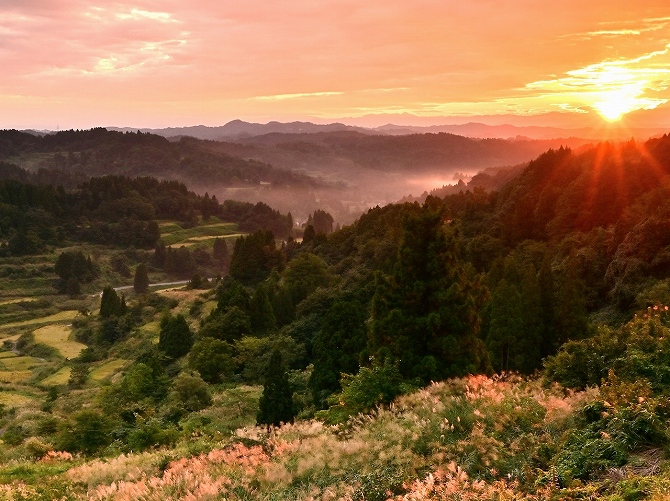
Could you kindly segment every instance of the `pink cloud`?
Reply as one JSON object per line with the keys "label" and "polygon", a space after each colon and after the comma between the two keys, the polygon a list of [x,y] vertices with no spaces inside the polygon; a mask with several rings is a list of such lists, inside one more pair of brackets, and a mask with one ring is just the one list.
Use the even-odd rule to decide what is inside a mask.
{"label": "pink cloud", "polygon": [[[511,99],[528,83],[558,78],[570,71],[617,57],[633,58],[657,49],[666,29],[650,29],[666,22],[670,12],[667,0],[655,0],[633,3],[628,0],[566,0],[559,5],[548,0],[484,0],[473,2],[450,0],[369,0],[365,2],[346,0],[209,1],[162,1],[4,0],[0,5],[0,64],[4,70],[0,85],[0,107],[13,106],[14,113],[35,116],[33,108],[19,103],[39,100],[43,108],[92,120],[102,111],[130,125],[137,110],[142,110],[141,125],[155,125],[146,117],[157,116],[173,125],[209,120],[216,124],[235,117],[328,115],[333,117],[384,109],[413,112],[443,109],[445,103],[474,103],[483,110],[490,101]],[[281,95],[305,96],[288,99],[264,100],[255,98]],[[111,120],[100,116],[98,124]]]}

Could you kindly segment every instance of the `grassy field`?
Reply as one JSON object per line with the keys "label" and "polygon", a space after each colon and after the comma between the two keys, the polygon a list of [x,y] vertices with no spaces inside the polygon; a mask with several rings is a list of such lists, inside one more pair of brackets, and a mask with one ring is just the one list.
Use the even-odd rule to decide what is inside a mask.
{"label": "grassy field", "polygon": [[19,322],[8,323],[0,326],[0,336],[1,338],[3,333],[10,333],[12,329],[30,327],[36,328],[40,326],[54,324],[68,324],[80,313],[75,310],[66,310],[49,316],[36,318]]}
{"label": "grassy field", "polygon": [[86,349],[86,345],[69,339],[71,334],[71,328],[63,325],[49,325],[35,330],[33,334],[36,342],[50,346],[56,349],[67,359],[76,358],[85,347]]}
{"label": "grassy field", "polygon": [[0,404],[2,404],[9,408],[17,408],[24,407],[31,404],[35,402],[35,397],[24,394],[24,393],[12,391],[0,391]]}
{"label": "grassy field", "polygon": [[59,386],[67,384],[70,377],[71,369],[70,367],[63,367],[55,373],[42,380],[40,383],[46,386]]}
{"label": "grassy field", "polygon": [[210,224],[184,229],[177,224],[172,222],[168,222],[160,224],[161,238],[166,245],[192,245],[196,243],[200,243],[220,237],[228,237],[232,238],[240,235],[236,223],[225,223],[216,221]]}
{"label": "grassy field", "polygon": [[111,360],[91,371],[90,376],[94,381],[101,381],[106,379],[112,376],[128,365],[129,361],[121,359],[117,359],[115,360]]}

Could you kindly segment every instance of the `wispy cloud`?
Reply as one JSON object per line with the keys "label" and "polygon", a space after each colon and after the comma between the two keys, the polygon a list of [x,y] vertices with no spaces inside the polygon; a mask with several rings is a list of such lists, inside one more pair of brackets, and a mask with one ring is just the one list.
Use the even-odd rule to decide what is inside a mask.
{"label": "wispy cloud", "polygon": [[635,58],[604,61],[566,72],[566,76],[554,79],[533,82],[526,85],[525,89],[531,93],[538,93],[553,104],[566,108],[588,106],[609,118],[615,118],[623,113],[639,110],[650,110],[668,102],[670,96],[662,93],[670,87],[670,43],[664,49],[645,54]]}
{"label": "wispy cloud", "polygon": [[295,93],[281,94],[261,96],[256,96],[252,99],[258,100],[265,101],[280,101],[294,99],[308,98],[319,97],[336,96],[344,94],[343,92],[338,92],[333,91],[331,92],[323,92],[301,93]]}

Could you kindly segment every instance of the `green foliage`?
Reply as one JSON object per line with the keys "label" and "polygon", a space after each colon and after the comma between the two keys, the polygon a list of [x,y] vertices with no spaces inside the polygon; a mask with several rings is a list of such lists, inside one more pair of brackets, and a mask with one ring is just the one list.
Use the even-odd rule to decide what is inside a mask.
{"label": "green foliage", "polygon": [[662,447],[667,444],[669,437],[666,424],[669,415],[670,407],[666,399],[652,396],[651,388],[647,381],[623,382],[610,370],[608,376],[601,388],[601,399],[587,405],[581,411],[581,425],[569,433],[559,452],[552,461],[563,478],[588,479],[605,469],[620,466],[626,463],[630,452],[636,449],[649,446]]}
{"label": "green foliage", "polygon": [[582,388],[599,385],[611,369],[624,381],[648,380],[655,392],[662,392],[670,390],[670,332],[668,328],[668,314],[665,309],[659,310],[657,306],[654,314],[639,317],[618,329],[600,328],[595,335],[584,340],[567,342],[561,349],[558,354],[545,361],[544,377],[546,381],[557,381],[568,388]]}
{"label": "green foliage", "polygon": [[217,311],[210,315],[199,332],[199,337],[211,337],[231,343],[243,337],[251,332],[251,323],[249,315],[236,306],[227,309],[225,313]]}
{"label": "green foliage", "polygon": [[230,266],[230,274],[234,279],[246,284],[250,284],[257,283],[267,278],[272,269],[282,267],[282,256],[280,251],[276,247],[275,238],[272,232],[268,230],[266,231],[259,230],[245,237],[241,237],[236,240]]}
{"label": "green foliage", "polygon": [[204,337],[195,343],[188,354],[188,363],[189,367],[198,372],[204,381],[211,383],[217,383],[227,379],[234,373],[234,363],[231,354],[231,349],[229,344],[221,340],[211,337]]}
{"label": "green foliage", "polygon": [[359,356],[366,346],[366,332],[365,323],[367,315],[360,301],[354,300],[350,302],[341,300],[334,303],[323,317],[319,330],[314,334],[312,350],[312,362],[314,366],[309,382],[315,404],[321,408],[325,407],[329,395],[340,390],[340,377],[342,373],[352,374],[357,371],[360,363]]}
{"label": "green foliage", "polygon": [[168,313],[161,320],[158,348],[169,357],[174,359],[179,358],[187,354],[193,345],[193,335],[186,321],[185,317],[181,314],[174,316]]}
{"label": "green foliage", "polygon": [[261,338],[249,336],[243,337],[234,344],[235,360],[242,377],[245,382],[257,384],[262,384],[265,377],[266,369],[275,350],[280,353],[284,372],[290,368],[304,367],[305,347],[293,338],[285,335],[280,334]]}
{"label": "green foliage", "polygon": [[60,426],[56,440],[56,447],[61,450],[65,450],[71,452],[81,452],[87,454],[91,454],[110,444],[112,440],[111,433],[113,423],[103,414],[96,410],[82,410],[73,414],[70,419]]}
{"label": "green foliage", "polygon": [[479,336],[480,321],[479,312],[484,303],[485,291],[478,281],[459,261],[456,231],[448,225],[442,208],[433,208],[437,201],[429,199],[424,206],[406,214],[403,223],[403,237],[392,276],[378,275],[375,296],[373,301],[370,345],[377,358],[383,359],[387,354],[398,360],[400,373],[407,378],[416,378],[425,383],[447,377],[484,371],[489,367],[484,344]]}
{"label": "green foliage", "polygon": [[312,226],[315,234],[328,234],[332,233],[333,229],[333,224],[334,220],[332,216],[328,213],[322,210],[318,209],[314,213],[309,215],[306,225],[308,226]]}
{"label": "green foliage", "polygon": [[73,296],[80,294],[79,284],[90,282],[99,274],[98,270],[89,257],[85,257],[81,251],[65,251],[60,254],[54,266],[54,272],[59,276],[59,289]]}
{"label": "green foliage", "polygon": [[230,265],[230,255],[226,241],[222,238],[217,237],[214,241],[213,246],[213,257],[216,261],[218,265],[218,270],[223,273],[227,272]]}
{"label": "green foliage", "polygon": [[330,278],[326,263],[322,259],[315,255],[310,253],[302,253],[289,262],[283,274],[283,279],[286,286],[290,292],[293,304],[298,304],[319,287],[325,287],[329,284]]}
{"label": "green foliage", "polygon": [[105,318],[124,315],[127,311],[127,307],[123,295],[119,296],[111,286],[106,286],[103,290],[101,298],[100,309],[99,314],[101,318]]}
{"label": "green foliage", "polygon": [[276,325],[276,320],[272,306],[269,299],[266,286],[261,283],[257,287],[251,299],[250,306],[250,318],[252,330],[258,334],[265,334],[275,329]]}
{"label": "green foliage", "polygon": [[147,291],[149,286],[149,280],[147,267],[145,263],[140,263],[136,268],[133,285],[134,291],[137,293],[143,293]]}
{"label": "green foliage", "polygon": [[259,401],[259,410],[257,416],[257,423],[262,424],[278,426],[282,423],[288,423],[293,421],[295,414],[293,405],[292,392],[289,383],[288,376],[283,366],[281,354],[278,350],[274,350],[266,368],[263,391]]}
{"label": "green foliage", "polygon": [[211,405],[212,399],[208,384],[198,375],[182,372],[173,381],[169,396],[169,401],[179,406],[188,412],[192,412],[201,410]]}
{"label": "green foliage", "polygon": [[68,380],[68,387],[73,389],[82,388],[86,383],[89,377],[89,370],[88,366],[82,363],[77,363],[72,366],[69,379]]}
{"label": "green foliage", "polygon": [[340,383],[342,387],[342,391],[330,399],[334,404],[326,411],[322,411],[316,414],[328,423],[334,424],[346,422],[348,418],[364,412],[368,412],[377,406],[389,404],[393,399],[407,389],[402,383],[402,378],[397,365],[386,360],[383,364],[373,363],[372,367],[361,367],[357,375],[343,374]]}

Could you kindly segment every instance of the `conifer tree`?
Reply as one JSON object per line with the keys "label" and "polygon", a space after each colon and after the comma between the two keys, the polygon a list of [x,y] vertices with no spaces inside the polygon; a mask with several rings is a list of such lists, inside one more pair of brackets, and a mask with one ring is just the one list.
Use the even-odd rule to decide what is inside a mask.
{"label": "conifer tree", "polygon": [[398,362],[398,367],[403,377],[417,378],[423,382],[485,371],[489,367],[484,342],[479,338],[480,320],[479,313],[485,299],[485,290],[459,262],[456,230],[450,227],[439,201],[429,198],[423,207],[410,208],[403,221],[403,237],[399,248],[397,261],[391,276],[377,275],[376,290],[372,305],[372,319],[369,345],[373,354],[381,362],[389,355]]}
{"label": "conifer tree", "polygon": [[521,296],[515,286],[503,279],[494,290],[491,299],[491,316],[489,332],[486,341],[491,355],[494,368],[499,371],[507,371],[518,368],[515,360],[518,355],[518,338],[523,335],[523,308]]}
{"label": "conifer tree", "polygon": [[213,258],[217,261],[218,265],[218,269],[222,271],[227,271],[230,265],[230,257],[228,247],[225,239],[217,237],[214,241],[213,248]]}
{"label": "conifer tree", "polygon": [[287,374],[283,366],[281,353],[276,348],[272,353],[266,371],[263,392],[259,402],[259,410],[257,416],[257,423],[272,426],[277,426],[283,423],[287,423],[292,422],[295,416],[293,404],[292,392],[289,383]]}
{"label": "conifer tree", "polygon": [[110,286],[106,286],[103,290],[101,298],[100,310],[99,315],[104,318],[121,314],[122,307],[121,304],[121,300],[115,290]]}
{"label": "conifer tree", "polygon": [[162,351],[169,357],[175,359],[183,356],[187,354],[193,345],[193,335],[183,315],[172,316],[168,314],[161,320],[158,348]]}
{"label": "conifer tree", "polygon": [[259,284],[251,300],[250,308],[251,312],[250,318],[251,322],[251,326],[254,332],[260,334],[267,333],[276,327],[276,321],[273,309],[268,297],[267,290],[264,284]]}
{"label": "conifer tree", "polygon": [[147,291],[149,284],[149,280],[147,268],[146,264],[140,263],[137,267],[135,272],[134,281],[134,285],[133,285],[135,292],[139,293],[143,293]]}

